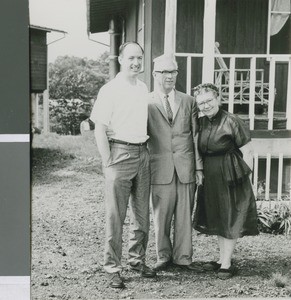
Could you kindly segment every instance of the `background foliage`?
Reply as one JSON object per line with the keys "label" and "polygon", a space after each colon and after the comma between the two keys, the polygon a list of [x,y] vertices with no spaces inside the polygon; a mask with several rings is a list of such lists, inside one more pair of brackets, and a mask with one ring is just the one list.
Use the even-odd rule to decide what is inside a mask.
{"label": "background foliage", "polygon": [[284,203],[278,202],[275,206],[270,208],[266,207],[258,207],[258,216],[259,228],[260,232],[270,233],[275,234],[280,234],[291,235],[291,213],[290,204],[286,204]]}
{"label": "background foliage", "polygon": [[50,114],[51,130],[60,134],[70,134],[75,135],[80,133],[80,122],[89,117],[92,106],[100,88],[108,81],[109,75],[109,55],[107,51],[96,60],[89,60],[85,58],[74,57],[66,56],[58,57],[54,63],[49,64],[49,80],[50,104]]}

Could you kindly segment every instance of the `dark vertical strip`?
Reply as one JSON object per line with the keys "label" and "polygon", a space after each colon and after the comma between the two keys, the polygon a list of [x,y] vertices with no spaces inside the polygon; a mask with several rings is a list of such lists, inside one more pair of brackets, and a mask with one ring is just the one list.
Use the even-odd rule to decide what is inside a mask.
{"label": "dark vertical strip", "polygon": [[[0,143],[0,236],[1,240],[0,247],[0,276],[30,276],[30,161],[29,157],[30,147],[29,143]],[[2,0],[0,4],[0,24],[1,36],[0,59],[0,134],[29,134],[29,122],[30,124],[29,109],[29,31],[28,24],[29,20],[28,9],[28,0]]]}
{"label": "dark vertical strip", "polygon": [[1,33],[0,62],[0,102],[1,106],[0,113],[0,134],[29,134],[29,31],[28,24],[29,20],[28,9],[28,0],[1,0],[0,7],[0,27]]}
{"label": "dark vertical strip", "polygon": [[0,235],[1,239],[0,248],[0,276],[30,276],[30,171],[29,154],[30,148],[29,143],[0,143],[0,191]]}

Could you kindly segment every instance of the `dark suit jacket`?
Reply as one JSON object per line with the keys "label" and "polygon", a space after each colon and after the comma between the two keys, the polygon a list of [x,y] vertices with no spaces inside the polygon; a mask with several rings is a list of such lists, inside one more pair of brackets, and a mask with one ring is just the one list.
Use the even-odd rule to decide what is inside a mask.
{"label": "dark suit jacket", "polygon": [[176,170],[179,180],[183,183],[195,182],[195,169],[203,169],[202,159],[198,153],[196,141],[198,130],[198,111],[194,98],[179,91],[175,91],[175,101],[178,108],[176,115],[171,126],[168,120],[167,115],[159,95],[156,91],[149,94],[149,102],[148,133],[149,137],[148,145],[150,154],[151,166],[151,184],[169,184],[173,178],[174,170]]}

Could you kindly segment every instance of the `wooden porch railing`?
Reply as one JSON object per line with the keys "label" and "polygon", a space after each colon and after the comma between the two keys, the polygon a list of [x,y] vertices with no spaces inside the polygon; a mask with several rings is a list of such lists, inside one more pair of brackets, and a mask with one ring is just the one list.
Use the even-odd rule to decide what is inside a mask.
{"label": "wooden porch railing", "polygon": [[[291,155],[285,155],[282,153],[274,154],[268,153],[264,154],[260,154],[256,152],[254,155],[253,181],[253,187],[256,198],[269,201],[272,200],[277,200],[279,201],[285,198],[289,199],[291,207],[291,185],[290,178],[291,174],[289,174],[288,176],[285,171],[285,192],[282,191],[283,184],[284,166],[286,172],[286,166],[283,165],[284,160],[291,159]],[[278,159],[278,173],[276,181],[277,183],[277,189],[271,193],[271,163],[273,159]],[[260,158],[266,160],[265,170],[266,169],[265,177],[263,178],[264,186],[262,187],[258,177],[259,169],[259,162]],[[289,167],[289,172],[291,173],[290,166]],[[289,177],[289,181],[287,182],[288,177]]]}
{"label": "wooden porch railing", "polygon": [[[256,142],[254,158],[253,185],[255,196],[261,200],[271,201],[275,199],[278,201],[285,197],[290,199],[289,203],[291,206],[291,174],[286,175],[287,172],[291,173],[290,160],[291,162],[290,142],[289,138],[288,144],[285,139],[270,142],[274,147],[267,147],[263,139]],[[249,60],[250,68],[248,72],[249,88],[249,95],[247,105],[249,106],[248,113],[248,117],[250,121],[250,129],[254,131],[255,115],[255,106],[258,96],[256,87],[258,75],[261,70],[256,69],[257,60],[262,59],[268,60],[269,64],[268,93],[263,95],[264,99],[268,100],[263,104],[267,106],[268,130],[273,130],[275,86],[275,78],[276,64],[282,61],[288,64],[288,75],[285,94],[286,96],[286,110],[285,114],[287,119],[286,129],[291,130],[291,55],[235,55],[215,54],[215,59],[220,58],[227,58],[229,63],[228,73],[229,77],[228,86],[228,95],[227,104],[229,112],[233,112],[235,103],[234,99],[236,83],[236,60],[241,58]],[[192,70],[191,68],[193,59],[204,59],[204,55],[196,53],[175,53],[176,57],[185,57],[187,62],[186,75],[186,93],[191,94],[193,86],[192,81]],[[274,165],[272,165],[273,160],[278,160],[278,174],[274,184]],[[267,162],[263,168],[265,173],[265,178],[262,178],[262,170],[258,168],[263,166],[259,161],[263,159]],[[261,191],[261,182],[258,181],[263,179],[264,185],[263,191]],[[215,70],[210,70],[213,75],[213,82],[215,79]],[[201,70],[195,70],[195,72],[202,72],[202,67]],[[285,185],[285,188],[283,192],[283,180]],[[284,147],[280,144],[284,142]],[[272,184],[273,191],[270,190]],[[274,190],[274,185],[277,187]]]}
{"label": "wooden porch railing", "polygon": [[[230,60],[228,69],[210,70],[208,71],[213,73],[213,81],[219,85],[222,92],[222,102],[227,103],[228,107],[228,111],[233,112],[235,103],[243,103],[248,106],[248,116],[250,124],[250,129],[254,131],[255,125],[255,106],[259,101],[266,107],[268,122],[268,130],[273,130],[274,114],[274,105],[276,89],[275,84],[275,80],[276,64],[283,61],[288,64],[287,89],[284,94],[286,95],[286,110],[285,114],[287,119],[286,128],[287,129],[291,130],[291,55],[269,55],[259,54],[255,55],[249,54],[236,54],[232,55],[228,54],[221,54],[215,53],[215,59],[219,61],[226,59]],[[186,82],[186,93],[191,94],[191,89],[193,88],[191,80],[192,74],[191,66],[193,58],[199,58],[204,59],[204,55],[196,53],[175,53],[176,57],[184,57],[187,59]],[[257,61],[265,58],[269,63],[269,79],[264,83],[264,71],[261,69],[257,69]],[[239,59],[249,60],[250,68],[246,70],[236,69],[236,61]],[[219,83],[218,78],[227,73],[227,80],[221,81]],[[239,71],[241,75],[238,77]],[[195,70],[197,73],[199,70]]]}

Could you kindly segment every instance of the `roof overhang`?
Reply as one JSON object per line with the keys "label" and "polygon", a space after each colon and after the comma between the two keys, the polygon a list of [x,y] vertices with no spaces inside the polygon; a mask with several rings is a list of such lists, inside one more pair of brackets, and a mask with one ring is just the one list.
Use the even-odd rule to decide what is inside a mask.
{"label": "roof overhang", "polygon": [[87,16],[88,20],[87,24],[88,28],[88,33],[95,33],[104,32],[109,30],[109,23],[111,19],[117,16],[121,16],[125,14],[128,2],[128,0],[87,0]]}
{"label": "roof overhang", "polygon": [[41,31],[50,32],[57,32],[67,34],[67,32],[60,30],[50,28],[46,27],[39,26],[35,25],[29,25],[29,28],[32,29],[36,29]]}

